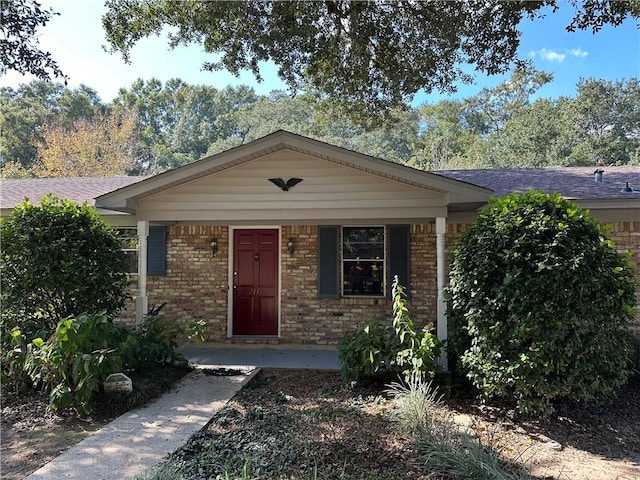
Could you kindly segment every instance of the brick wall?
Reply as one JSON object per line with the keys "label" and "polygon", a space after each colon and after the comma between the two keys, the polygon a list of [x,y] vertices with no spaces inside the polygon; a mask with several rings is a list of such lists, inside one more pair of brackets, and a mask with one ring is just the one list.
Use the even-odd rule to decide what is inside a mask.
{"label": "brick wall", "polygon": [[[208,342],[227,343],[238,342],[328,345],[335,343],[360,322],[376,316],[391,323],[392,303],[384,298],[361,298],[319,299],[317,295],[317,226],[282,226],[281,278],[282,292],[280,338],[265,340],[236,340],[227,338],[228,312],[228,266],[229,231],[227,227],[198,226],[171,226],[168,232],[166,276],[149,276],[148,281],[149,307],[166,302],[163,315],[186,321],[202,320],[206,322],[205,336]],[[435,224],[411,225],[410,245],[412,262],[409,312],[419,327],[436,321],[437,286],[436,281],[436,245]],[[612,223],[610,235],[622,253],[631,252],[635,254],[631,261],[640,284],[640,222]],[[466,225],[450,224],[447,228],[446,240],[447,252],[451,251]],[[212,237],[217,238],[219,250],[214,258],[209,247]],[[292,256],[288,253],[286,245],[289,238],[294,240],[296,247]],[[129,307],[127,318],[136,310]],[[640,314],[636,325],[640,332]]]}
{"label": "brick wall", "polygon": [[617,250],[621,253],[630,254],[629,262],[635,271],[636,281],[636,319],[632,329],[640,336],[640,221],[637,222],[618,222],[608,224],[609,228],[609,238],[615,242]]}

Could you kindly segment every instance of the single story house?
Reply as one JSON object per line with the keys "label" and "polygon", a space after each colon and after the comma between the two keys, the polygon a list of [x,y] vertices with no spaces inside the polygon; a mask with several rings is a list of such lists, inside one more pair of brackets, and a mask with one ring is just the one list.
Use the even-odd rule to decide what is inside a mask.
{"label": "single story house", "polygon": [[411,315],[419,323],[433,322],[441,339],[448,335],[443,294],[447,276],[447,251],[490,197],[534,189],[557,192],[588,209],[601,223],[611,224],[611,236],[621,251],[634,253],[633,264],[640,272],[640,167],[607,167],[447,171],[425,172],[280,130],[252,142],[151,177],[78,178],[5,180],[0,183],[1,212],[4,217],[26,196],[36,203],[45,192],[80,202],[88,200],[111,225],[122,229],[131,255],[137,259],[132,306],[122,317],[140,317],[152,306],[167,302],[163,314],[183,320],[204,319],[206,340],[218,343],[270,343],[332,345],[362,320],[391,316],[390,286],[395,275],[408,291]]}

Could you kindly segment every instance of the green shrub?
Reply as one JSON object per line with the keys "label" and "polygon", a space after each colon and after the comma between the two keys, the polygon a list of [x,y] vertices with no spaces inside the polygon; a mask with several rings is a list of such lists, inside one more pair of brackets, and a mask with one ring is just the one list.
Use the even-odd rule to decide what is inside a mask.
{"label": "green shrub", "polygon": [[453,334],[451,350],[460,354],[461,365],[483,398],[498,397],[515,400],[521,413],[543,414],[552,412],[552,402],[557,399],[590,400],[608,396],[625,382],[629,375],[629,325],[634,315],[635,302],[633,272],[625,257],[617,253],[613,244],[589,213],[557,195],[531,191],[523,195],[513,195],[491,200],[488,207],[461,237],[454,253],[447,296],[450,330]]}
{"label": "green shrub", "polygon": [[64,319],[59,322],[54,333],[47,338],[36,338],[30,341],[15,327],[11,333],[11,346],[3,355],[3,371],[7,379],[17,385],[44,389],[50,393],[50,407],[56,409],[76,407],[85,412],[91,409],[95,394],[101,390],[104,381],[109,374],[135,370],[152,371],[168,366],[187,366],[187,358],[175,351],[179,336],[191,337],[196,335],[201,341],[204,322],[193,322],[189,326],[177,321],[159,318],[157,314],[148,315],[133,329],[122,325],[114,324],[104,311],[96,314],[83,314],[75,318]]}
{"label": "green shrub", "polygon": [[383,374],[396,376],[399,372],[408,378],[417,372],[432,377],[438,368],[434,362],[440,353],[441,346],[439,340],[431,333],[432,325],[427,325],[421,330],[417,330],[406,305],[406,295],[396,276],[392,286],[393,308],[393,320],[391,325],[385,327],[376,318],[358,325],[356,330],[344,336],[339,343],[338,352],[342,376],[348,380],[360,380]]}
{"label": "green shrub", "polygon": [[355,330],[342,338],[338,345],[338,353],[342,376],[346,380],[360,380],[373,377],[389,368],[394,355],[389,346],[389,334],[386,328],[376,319],[372,319],[357,326]]}
{"label": "green shrub", "polygon": [[140,322],[136,324],[131,333],[136,338],[135,349],[127,356],[129,368],[137,369],[144,368],[155,368],[167,365],[184,365],[188,363],[186,358],[176,350],[179,338],[197,338],[201,341],[205,341],[202,333],[204,325],[204,321],[195,321],[189,324],[165,318],[159,314],[164,304],[143,317]]}
{"label": "green shrub", "polygon": [[14,208],[11,217],[2,220],[0,224],[0,242],[2,246],[0,269],[2,286],[1,301],[2,329],[7,333],[16,325],[27,338],[45,337],[41,330],[53,331],[60,320],[78,315],[84,312],[104,311],[110,317],[125,305],[127,281],[127,261],[116,232],[100,219],[94,208],[49,196],[41,200],[41,206],[35,206],[27,200]]}
{"label": "green shrub", "polygon": [[[53,335],[46,341],[39,337],[27,344],[24,356],[24,370],[36,387],[44,388],[50,392],[50,406],[55,409],[63,408],[75,405],[85,412],[90,409],[94,393],[98,391],[103,382],[109,374],[121,371],[123,367],[123,361],[120,350],[123,345],[136,342],[128,335],[125,328],[112,323],[105,312],[94,314],[83,314],[75,318],[64,319],[59,322]],[[16,329],[13,336],[17,337],[21,334]],[[24,346],[24,340],[16,343]]]}

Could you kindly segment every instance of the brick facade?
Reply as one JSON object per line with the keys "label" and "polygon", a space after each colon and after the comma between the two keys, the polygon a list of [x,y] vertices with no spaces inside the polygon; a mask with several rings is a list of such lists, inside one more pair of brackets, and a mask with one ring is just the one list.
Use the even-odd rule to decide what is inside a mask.
{"label": "brick facade", "polygon": [[609,237],[616,245],[617,250],[622,254],[632,254],[628,260],[635,271],[636,285],[636,316],[633,328],[636,333],[640,336],[640,221],[635,222],[620,222],[608,224],[609,228]]}
{"label": "brick facade", "polygon": [[[166,276],[149,276],[147,287],[150,307],[166,302],[163,315],[184,321],[201,320],[206,321],[205,336],[207,341],[218,343],[268,343],[333,345],[360,322],[375,317],[391,322],[392,302],[385,298],[357,298],[319,299],[317,293],[317,226],[298,225],[281,227],[281,318],[279,339],[227,339],[228,322],[229,248],[229,231],[228,227],[196,226],[171,226],[168,230]],[[435,224],[411,225],[410,235],[411,283],[409,311],[418,326],[435,322],[437,293],[436,276],[436,245]],[[621,222],[611,224],[610,236],[622,253],[634,253],[631,262],[636,270],[636,278],[640,284],[640,222]],[[448,224],[446,239],[447,252],[451,251],[466,225]],[[208,245],[214,236],[218,241],[219,250],[214,257]],[[288,253],[286,244],[290,237],[294,240],[296,247],[292,256]],[[129,308],[124,316],[132,321],[133,308]],[[640,313],[636,324],[640,332]],[[638,299],[640,305],[640,289],[637,289]]]}

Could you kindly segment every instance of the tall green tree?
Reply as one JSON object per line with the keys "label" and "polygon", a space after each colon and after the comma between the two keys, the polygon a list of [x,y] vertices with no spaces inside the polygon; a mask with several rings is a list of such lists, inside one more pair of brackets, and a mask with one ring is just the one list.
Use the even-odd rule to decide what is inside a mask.
{"label": "tall green tree", "polygon": [[228,87],[222,90],[207,86],[191,86],[178,79],[171,79],[164,84],[156,79],[145,81],[139,79],[128,89],[121,89],[117,97],[114,101],[114,105],[133,111],[137,118],[140,147],[136,155],[138,162],[138,173],[154,173],[178,166],[198,159],[205,155],[211,144],[226,137],[237,133],[227,117],[230,113],[256,101],[257,97],[253,89],[245,86],[235,87]]}
{"label": "tall green tree", "polygon": [[419,143],[410,160],[408,165],[425,170],[436,170],[481,167],[484,161],[484,155],[478,155],[482,152],[483,140],[481,135],[469,127],[466,117],[465,102],[456,100],[444,100],[434,104],[425,104],[418,108],[420,125]]}
{"label": "tall green tree", "polygon": [[174,128],[171,133],[171,146],[173,150],[184,154],[195,160],[204,156],[211,145],[218,140],[227,138],[235,133],[234,124],[227,118],[231,112],[246,105],[252,105],[258,98],[252,87],[242,86],[235,88],[230,86],[220,90],[204,86],[189,86],[180,90],[177,108],[177,120]]}
{"label": "tall green tree", "polygon": [[479,134],[486,135],[499,132],[510,119],[530,104],[530,98],[543,86],[553,80],[552,75],[546,72],[536,70],[530,63],[524,63],[515,67],[510,78],[506,81],[492,88],[484,88],[476,95],[465,100],[465,115],[468,126],[473,129]]}
{"label": "tall green tree", "polygon": [[486,166],[490,168],[543,167],[554,165],[564,165],[563,159],[568,153],[571,147],[564,142],[565,135],[571,128],[566,114],[567,102],[563,100],[557,101],[543,98],[536,100],[533,104],[524,106],[513,114],[503,125],[501,129],[490,136],[486,140]]}
{"label": "tall green tree", "polygon": [[47,125],[54,123],[68,127],[81,120],[91,121],[105,113],[107,109],[95,91],[89,87],[82,85],[75,89],[69,89],[62,84],[39,80],[35,80],[27,84],[22,84],[15,89],[8,87],[0,88],[0,146],[0,163],[10,162],[21,165],[24,169],[29,169],[36,159],[36,148],[43,140],[43,133]]}
{"label": "tall green tree", "polygon": [[418,120],[416,111],[393,111],[394,123],[371,130],[353,123],[338,112],[328,112],[324,109],[319,109],[315,98],[305,95],[293,97],[282,91],[272,91],[270,95],[229,114],[227,119],[236,132],[231,136],[222,138],[211,145],[208,154],[214,154],[229,148],[249,142],[280,129],[323,141],[359,152],[392,161],[404,163],[409,159],[417,140]]}
{"label": "tall green tree", "polygon": [[577,86],[578,93],[575,98],[541,99],[517,109],[499,129],[486,137],[488,167],[493,168],[518,167],[620,165],[637,164],[640,151],[640,113],[637,107],[640,103],[640,83],[636,77],[615,82],[591,78],[581,80]]}
{"label": "tall green tree", "polygon": [[[210,70],[225,69],[237,75],[242,70],[249,70],[260,80],[260,62],[270,61],[278,65],[278,75],[293,92],[303,90],[320,98],[334,101],[353,117],[366,124],[399,107],[406,107],[417,91],[453,92],[455,81],[470,82],[473,78],[460,67],[468,63],[487,75],[508,71],[516,57],[520,34],[518,26],[523,18],[541,16],[545,6],[555,11],[559,3],[555,0],[498,2],[434,1],[429,2],[403,1],[396,2],[353,0],[319,1],[270,1],[206,2],[197,0],[133,2],[129,0],[109,0],[103,22],[109,44],[128,61],[130,49],[142,38],[163,33],[164,27],[170,27],[169,44],[173,47],[182,44],[197,43],[220,60],[205,63],[204,68]],[[639,2],[569,0],[576,12],[569,29],[598,29],[604,24],[618,25],[628,16],[640,18]]]}
{"label": "tall green tree", "polygon": [[567,113],[572,123],[573,131],[568,143],[575,145],[568,157],[566,164],[571,165],[624,165],[637,162],[640,149],[640,84],[639,78],[631,78],[614,82],[592,78],[581,80],[577,86],[578,94],[569,104]]}

